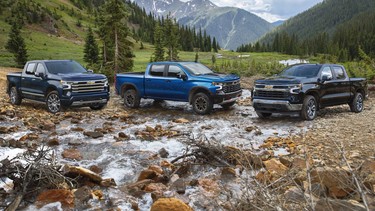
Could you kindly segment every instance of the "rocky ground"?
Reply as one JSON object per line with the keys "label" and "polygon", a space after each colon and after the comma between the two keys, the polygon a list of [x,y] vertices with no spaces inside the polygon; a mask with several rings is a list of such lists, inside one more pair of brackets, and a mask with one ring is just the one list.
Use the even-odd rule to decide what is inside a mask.
{"label": "rocky ground", "polygon": [[[216,107],[213,114],[206,116],[196,116],[188,105],[181,103],[167,103],[155,104],[150,101],[142,102],[142,109],[132,110],[124,109],[120,98],[113,94],[110,103],[101,111],[92,111],[87,108],[76,108],[54,115],[48,113],[44,105],[25,101],[19,106],[11,106],[5,92],[6,82],[6,73],[18,69],[0,68],[0,158],[15,153],[14,149],[34,149],[43,144],[50,146],[54,151],[58,162],[67,166],[69,175],[83,175],[90,183],[82,182],[72,191],[68,188],[60,190],[64,200],[47,198],[51,192],[41,192],[34,205],[20,204],[29,209],[44,206],[52,206],[82,209],[107,208],[126,210],[160,210],[162,206],[174,206],[178,210],[203,210],[234,209],[253,210],[258,208],[249,205],[249,197],[252,204],[257,205],[265,210],[275,209],[279,207],[286,209],[314,208],[322,210],[337,210],[343,207],[358,210],[375,209],[374,199],[375,183],[375,139],[373,118],[375,114],[374,92],[370,92],[370,99],[365,102],[365,110],[360,114],[351,113],[347,105],[321,110],[317,119],[312,122],[301,121],[298,117],[276,116],[266,120],[260,120],[255,116],[248,93],[240,101],[236,107],[228,111]],[[17,193],[11,190],[5,193],[0,186],[0,196],[8,206]],[[243,88],[250,89],[255,78],[242,79]],[[82,172],[68,166],[83,166]],[[277,196],[272,199],[263,196],[273,195]],[[82,173],[90,168],[90,174]],[[48,204],[59,200],[60,204]],[[328,197],[332,202],[322,201]],[[278,204],[275,199],[282,203]]]}

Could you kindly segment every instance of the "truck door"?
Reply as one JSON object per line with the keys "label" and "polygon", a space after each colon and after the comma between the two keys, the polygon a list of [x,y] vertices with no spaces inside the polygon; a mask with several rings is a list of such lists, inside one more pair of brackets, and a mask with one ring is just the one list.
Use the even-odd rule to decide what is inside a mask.
{"label": "truck door", "polygon": [[149,73],[145,75],[145,80],[144,84],[145,88],[145,96],[149,98],[158,99],[163,99],[167,98],[164,96],[169,96],[166,89],[165,80],[167,80],[166,76],[166,67],[168,67],[164,64],[153,64],[150,68],[148,72]]}
{"label": "truck door", "polygon": [[336,83],[335,96],[335,100],[337,104],[343,104],[349,102],[350,96],[350,82],[349,78],[346,74],[344,68],[341,66],[333,66],[333,70],[335,82]]}
{"label": "truck door", "polygon": [[[320,91],[321,95],[320,98],[320,102],[322,106],[329,106],[334,101],[335,87],[336,86],[334,81],[333,80],[333,74],[330,66],[324,66],[322,70],[320,76],[320,77],[322,81],[320,85]],[[323,81],[323,76],[325,76],[326,80]]]}
{"label": "truck door", "polygon": [[188,100],[189,90],[188,84],[186,80],[186,74],[179,66],[175,65],[169,65],[168,68],[167,74],[166,87],[171,95],[171,99],[176,100],[182,101],[186,101]]}
{"label": "truck door", "polygon": [[[43,63],[38,63],[36,69],[34,76],[35,78],[32,79],[30,83],[33,91],[36,97],[40,99],[40,100],[44,100],[44,95],[46,91],[47,87],[46,76],[46,70]],[[41,75],[39,74],[43,74],[43,76]]]}
{"label": "truck door", "polygon": [[35,88],[35,80],[37,80],[35,74],[34,76],[35,72],[37,63],[28,63],[25,71],[22,75],[21,80],[21,89],[22,95],[26,97],[27,98],[37,100],[41,97],[36,93]]}

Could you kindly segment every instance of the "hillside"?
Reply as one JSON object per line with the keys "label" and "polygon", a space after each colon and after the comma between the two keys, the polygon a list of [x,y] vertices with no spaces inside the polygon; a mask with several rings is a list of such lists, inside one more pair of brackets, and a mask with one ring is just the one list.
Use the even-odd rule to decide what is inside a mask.
{"label": "hillside", "polygon": [[294,34],[301,40],[305,40],[310,38],[321,33],[325,32],[331,35],[334,33],[338,26],[342,25],[349,21],[354,17],[361,13],[371,10],[371,8],[375,8],[375,1],[371,0],[325,0],[312,8],[286,21],[281,25],[261,39],[262,42],[268,42],[272,41],[277,33],[287,33],[290,35]]}
{"label": "hillside", "polygon": [[255,41],[274,27],[272,24],[253,14],[242,9],[230,7],[219,7],[208,0],[193,0],[184,2],[177,0],[172,0],[168,1],[164,0],[134,0],[139,6],[144,8],[147,12],[151,12],[159,16],[166,16],[170,14],[181,24],[199,29],[206,30],[208,35],[216,38],[222,48],[227,49],[235,49],[242,44]]}

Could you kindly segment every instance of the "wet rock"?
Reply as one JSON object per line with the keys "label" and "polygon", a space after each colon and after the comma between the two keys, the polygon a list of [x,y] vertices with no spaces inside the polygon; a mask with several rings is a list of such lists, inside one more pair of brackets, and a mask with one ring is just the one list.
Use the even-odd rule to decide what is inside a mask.
{"label": "wet rock", "polygon": [[364,211],[366,210],[365,206],[357,201],[353,200],[348,200],[330,199],[322,199],[318,200],[315,206],[315,210],[318,211],[335,210],[340,211],[351,210],[360,211]]}
{"label": "wet rock", "polygon": [[160,198],[152,205],[151,210],[152,211],[192,211],[193,209],[180,200],[176,198]]}
{"label": "wet rock", "polygon": [[143,170],[140,174],[137,180],[137,181],[141,181],[147,179],[155,179],[157,177],[157,173],[154,171],[150,169],[145,169],[147,170]]}
{"label": "wet rock", "polygon": [[121,140],[129,140],[130,138],[130,136],[125,134],[124,132],[119,132],[118,134],[118,138]]}
{"label": "wet rock", "polygon": [[93,165],[89,167],[89,171],[90,170],[98,174],[99,174],[104,170],[96,165]]}
{"label": "wet rock", "polygon": [[23,141],[21,142],[28,140],[35,140],[39,139],[39,135],[34,133],[31,133],[27,134],[23,136],[18,140],[21,141]]}
{"label": "wet rock", "polygon": [[195,186],[199,185],[199,183],[197,179],[192,179],[189,183],[190,186]]}
{"label": "wet rock", "polygon": [[100,190],[95,190],[91,192],[93,198],[100,200],[103,200],[104,199],[104,195],[102,191]]}
{"label": "wet rock", "polygon": [[167,158],[169,156],[169,152],[164,148],[161,148],[158,152],[161,158]]}
{"label": "wet rock", "polygon": [[71,118],[71,123],[74,124],[79,124],[80,123],[80,119],[73,118],[72,120]]}
{"label": "wet rock", "polygon": [[46,190],[39,194],[36,200],[36,203],[35,203],[38,208],[40,208],[45,205],[51,203],[56,202],[60,202],[65,209],[70,208],[74,208],[74,195],[70,190],[62,189],[53,189],[49,190]]}
{"label": "wet rock", "polygon": [[53,147],[51,146],[56,146],[60,145],[59,139],[57,138],[51,138],[53,139],[49,139],[47,142],[47,146]]}
{"label": "wet rock", "polygon": [[173,120],[173,122],[178,123],[189,123],[190,121],[184,118],[181,118]]}
{"label": "wet rock", "polygon": [[91,170],[80,167],[68,165],[66,165],[63,167],[63,171],[65,175],[73,176],[74,177],[78,176],[82,176],[86,178],[90,179],[90,180],[100,184],[101,181],[103,180],[101,176],[92,171]]}
{"label": "wet rock", "polygon": [[147,185],[146,185],[144,189],[144,191],[152,194],[152,199],[155,201],[160,198],[163,197],[163,193],[168,190],[168,187],[161,183],[151,183]]}
{"label": "wet rock", "polygon": [[2,138],[0,138],[0,147],[5,147],[9,146],[9,142]]}
{"label": "wet rock", "polygon": [[164,173],[163,169],[159,166],[155,165],[151,165],[150,167],[149,165],[149,169],[157,173],[158,174],[163,174]]}
{"label": "wet rock", "polygon": [[76,161],[82,160],[82,157],[80,151],[76,149],[72,148],[70,149],[65,149],[62,153],[62,157],[67,159],[78,160]]}
{"label": "wet rock", "polygon": [[0,127],[0,134],[5,134],[9,132],[9,131],[8,127]]}
{"label": "wet rock", "polygon": [[104,136],[102,132],[94,131],[87,131],[83,133],[84,135],[95,139],[98,138],[102,137]]}
{"label": "wet rock", "polygon": [[179,167],[178,168],[175,172],[175,174],[176,174],[180,177],[182,177],[186,175],[189,171],[191,167],[191,165],[189,164],[184,164]]}
{"label": "wet rock", "polygon": [[347,196],[356,189],[354,185],[349,172],[341,168],[342,169],[336,169],[327,167],[323,168],[324,167],[318,167],[311,172],[311,178],[313,183],[320,183],[324,185],[328,188],[329,194],[330,197],[339,198],[343,198]]}
{"label": "wet rock", "polygon": [[85,130],[84,129],[80,127],[73,127],[75,128],[71,128],[71,131],[77,132],[81,132]]}
{"label": "wet rock", "polygon": [[[127,185],[126,188],[127,189],[133,190],[134,193],[134,190],[140,190],[145,188],[143,187],[145,187],[149,184],[153,183],[154,181],[150,179],[146,179],[144,180],[138,181],[134,183]],[[124,188],[119,188],[122,189]]]}
{"label": "wet rock", "polygon": [[266,161],[263,162],[265,167],[267,170],[271,175],[273,180],[276,179],[277,179],[285,175],[288,169],[288,168],[279,161],[273,158],[273,159]]}
{"label": "wet rock", "polygon": [[8,142],[9,146],[15,148],[21,148],[22,147],[22,143],[13,139],[10,139]]}
{"label": "wet rock", "polygon": [[46,130],[49,131],[54,130],[56,126],[55,127],[55,123],[50,120],[46,120],[42,123],[41,128],[42,130]]}
{"label": "wet rock", "polygon": [[199,186],[200,186],[206,191],[214,195],[218,195],[220,191],[220,188],[217,182],[211,179],[209,179],[203,178],[205,179],[200,179],[198,180]]}
{"label": "wet rock", "polygon": [[74,192],[74,194],[75,198],[77,203],[75,204],[80,204],[85,203],[90,199],[92,198],[91,192],[91,188],[90,188],[87,186],[83,186],[79,188]]}
{"label": "wet rock", "polygon": [[182,178],[177,179],[174,183],[173,181],[173,184],[171,185],[171,189],[175,190],[178,194],[185,194],[186,187],[186,183],[184,179]]}
{"label": "wet rock", "polygon": [[107,178],[103,179],[100,183],[101,186],[106,187],[113,187],[117,186],[117,185],[114,179],[112,178]]}
{"label": "wet rock", "polygon": [[80,140],[74,139],[73,140],[69,140],[68,145],[74,146],[78,146],[83,144],[84,143]]}
{"label": "wet rock", "polygon": [[292,202],[296,203],[305,202],[306,200],[305,195],[302,189],[295,186],[290,188],[284,193],[284,196],[287,202]]}

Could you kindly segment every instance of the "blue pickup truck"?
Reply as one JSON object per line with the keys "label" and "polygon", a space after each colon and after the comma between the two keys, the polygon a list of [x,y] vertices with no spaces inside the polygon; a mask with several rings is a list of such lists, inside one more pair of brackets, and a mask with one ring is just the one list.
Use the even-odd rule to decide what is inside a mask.
{"label": "blue pickup truck", "polygon": [[155,62],[148,65],[145,72],[139,73],[116,74],[116,92],[124,98],[124,104],[126,107],[135,108],[139,107],[141,98],[146,98],[158,100],[165,100],[189,102],[192,106],[194,111],[198,114],[207,114],[211,112],[214,104],[218,104],[225,108],[228,108],[234,105],[237,99],[241,96],[242,92],[240,85],[240,78],[234,74],[227,75],[215,73],[207,67],[199,63],[193,62]]}
{"label": "blue pickup truck", "polygon": [[109,99],[109,86],[106,76],[99,74],[94,74],[84,68],[78,63],[72,60],[40,60],[36,61],[31,61],[27,62],[22,72],[7,74],[7,90],[12,104],[17,105],[21,104],[22,99],[26,99],[38,102],[46,103],[48,110],[53,113],[59,112],[63,108],[71,106],[88,106],[94,110],[98,110],[104,107],[107,103]]}

